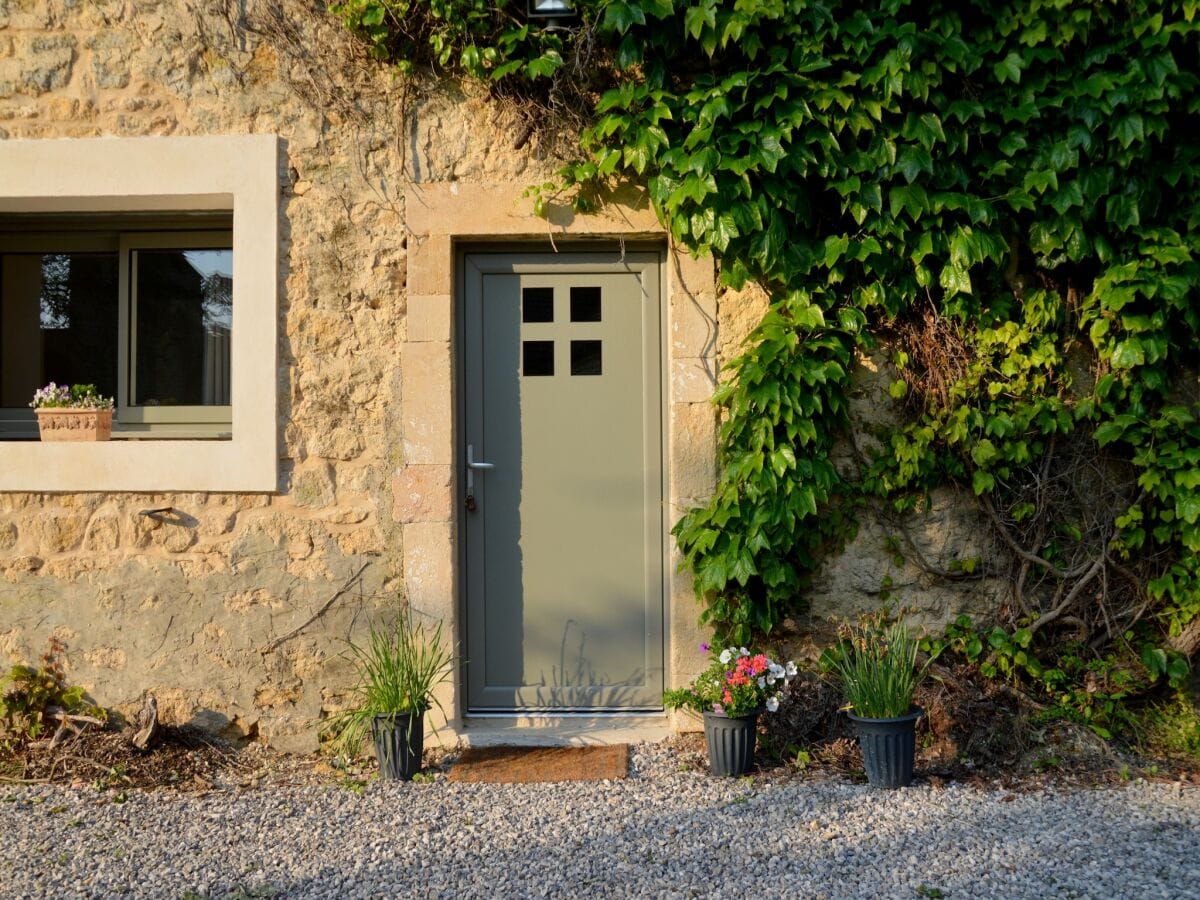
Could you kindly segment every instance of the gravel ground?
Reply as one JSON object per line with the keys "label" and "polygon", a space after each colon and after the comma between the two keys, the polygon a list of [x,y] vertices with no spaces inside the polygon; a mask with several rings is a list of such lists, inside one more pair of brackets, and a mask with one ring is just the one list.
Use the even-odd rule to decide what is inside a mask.
{"label": "gravel ground", "polygon": [[677,897],[741,894],[787,897],[1200,897],[1200,787],[1134,782],[1119,788],[1017,791],[921,785],[897,792],[879,792],[847,781],[788,778],[720,779],[680,768],[680,756],[659,744],[634,747],[632,778],[618,782],[517,785],[449,784],[443,776],[421,784],[370,784],[360,794],[336,785],[213,791],[200,796],[131,790],[123,803],[114,792],[42,786],[0,789],[0,895],[41,897],[129,895],[163,897],[441,896],[448,897],[600,896]]}

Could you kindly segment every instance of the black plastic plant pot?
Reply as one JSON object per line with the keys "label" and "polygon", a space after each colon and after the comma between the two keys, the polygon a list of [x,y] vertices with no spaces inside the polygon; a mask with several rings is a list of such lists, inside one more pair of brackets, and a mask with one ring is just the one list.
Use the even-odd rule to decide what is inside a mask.
{"label": "black plastic plant pot", "polygon": [[746,774],[753,766],[759,711],[740,717],[730,717],[713,712],[704,712],[703,720],[711,774],[723,776],[737,776]]}
{"label": "black plastic plant pot", "polygon": [[907,715],[895,718],[881,719],[865,718],[850,713],[849,717],[856,727],[868,782],[873,786],[888,789],[904,787],[910,784],[913,776],[915,747],[915,726],[923,711],[914,705]]}
{"label": "black plastic plant pot", "polygon": [[423,712],[412,713],[376,714],[372,723],[372,734],[381,777],[386,780],[400,780],[409,781],[420,770],[423,750]]}

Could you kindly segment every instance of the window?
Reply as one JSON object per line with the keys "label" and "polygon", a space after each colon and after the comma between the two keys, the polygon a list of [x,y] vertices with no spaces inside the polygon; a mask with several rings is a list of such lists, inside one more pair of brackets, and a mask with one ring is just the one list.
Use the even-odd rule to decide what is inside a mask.
{"label": "window", "polygon": [[233,296],[233,251],[229,215],[192,215],[186,229],[168,230],[169,217],[0,217],[0,438],[33,438],[38,436],[33,412],[27,407],[34,389],[48,383],[94,383],[102,394],[117,398],[113,437],[227,438],[231,436],[231,352]]}
{"label": "window", "polygon": [[48,380],[93,382],[118,400],[115,440],[101,443],[0,439],[0,491],[274,492],[279,489],[279,317],[280,185],[285,170],[277,137],[266,134],[0,141],[0,404],[0,428],[25,428],[32,437],[31,389]]}

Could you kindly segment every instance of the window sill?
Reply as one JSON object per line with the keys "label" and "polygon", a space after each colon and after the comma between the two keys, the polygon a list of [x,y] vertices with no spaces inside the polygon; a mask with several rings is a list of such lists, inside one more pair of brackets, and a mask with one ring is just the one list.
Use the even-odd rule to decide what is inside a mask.
{"label": "window sill", "polygon": [[[182,440],[205,441],[232,441],[232,431],[227,428],[223,430],[209,427],[190,429],[186,427],[167,429],[131,429],[113,430],[110,439],[114,441],[177,441]],[[12,431],[7,433],[0,432],[0,442],[42,442],[35,426],[33,430]],[[83,441],[83,444],[102,443]]]}
{"label": "window sill", "polygon": [[244,440],[145,439],[80,442],[5,441],[0,444],[0,491],[39,492],[86,492],[109,491],[154,492],[196,491],[213,492],[264,492],[277,490],[276,460],[278,453],[273,441],[267,447]]}
{"label": "window sill", "polygon": [[183,440],[204,440],[211,441],[218,440],[227,441],[232,439],[232,432],[228,430],[198,429],[194,430],[184,429],[173,429],[169,431],[114,431],[111,436],[112,440],[142,441],[151,440],[160,441]]}

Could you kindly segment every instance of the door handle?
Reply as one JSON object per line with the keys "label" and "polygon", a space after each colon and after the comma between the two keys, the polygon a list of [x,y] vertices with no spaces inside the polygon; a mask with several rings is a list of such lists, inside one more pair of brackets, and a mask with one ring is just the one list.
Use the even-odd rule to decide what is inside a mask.
{"label": "door handle", "polygon": [[468,511],[474,511],[476,507],[474,492],[474,471],[479,470],[489,470],[494,468],[494,464],[475,460],[473,454],[473,445],[468,443],[466,454],[466,495],[465,500]]}
{"label": "door handle", "polygon": [[473,470],[478,469],[485,470],[494,468],[494,464],[489,462],[475,461],[473,457],[473,445],[467,444],[467,465],[469,470]]}

